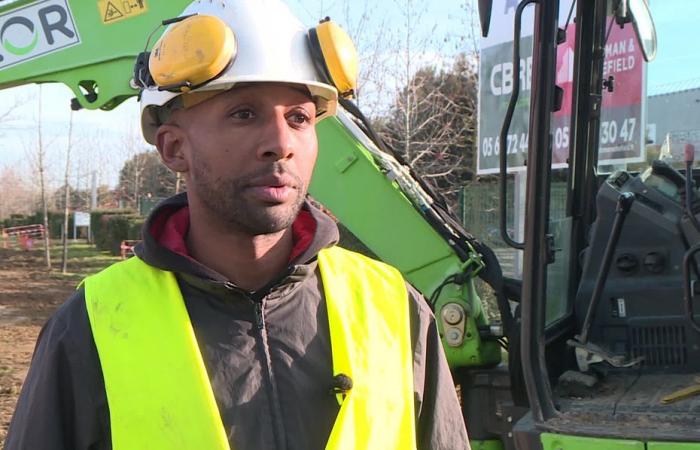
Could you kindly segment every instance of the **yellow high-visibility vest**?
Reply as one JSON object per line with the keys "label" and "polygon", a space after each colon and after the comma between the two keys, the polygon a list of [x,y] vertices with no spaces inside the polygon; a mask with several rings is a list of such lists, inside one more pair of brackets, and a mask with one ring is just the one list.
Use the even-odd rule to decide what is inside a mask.
{"label": "yellow high-visibility vest", "polygon": [[[113,450],[231,450],[187,311],[174,274],[148,265],[136,256],[85,279],[84,283],[87,310],[102,369],[110,414],[112,445]],[[343,398],[339,412],[326,446],[326,450],[416,450],[416,444],[412,355],[408,301],[405,283],[399,272],[392,267],[338,247],[320,251],[318,258],[328,312],[334,373],[328,377],[345,373],[352,381],[352,387]]]}

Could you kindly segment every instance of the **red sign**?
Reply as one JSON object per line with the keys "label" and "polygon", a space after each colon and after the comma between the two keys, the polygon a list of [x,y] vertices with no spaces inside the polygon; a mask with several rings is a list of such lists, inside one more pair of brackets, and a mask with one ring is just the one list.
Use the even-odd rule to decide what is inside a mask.
{"label": "red sign", "polygon": [[643,91],[642,87],[643,75],[643,55],[631,24],[627,24],[624,28],[620,29],[618,25],[613,25],[609,38],[605,46],[605,58],[603,66],[603,75],[605,79],[612,76],[614,80],[612,93],[604,91],[603,100],[603,108],[616,107],[641,104]]}
{"label": "red sign", "polygon": [[[602,110],[600,128],[599,157],[602,163],[611,163],[627,161],[639,161],[643,159],[641,108],[643,99],[644,61],[632,24],[626,24],[623,29],[614,23],[605,46],[605,58],[603,64],[603,77],[606,81],[606,85],[603,89]],[[570,144],[570,124],[574,71],[574,56],[575,24],[571,23],[568,28],[566,41],[558,46],[556,82],[563,90],[562,108],[553,114],[552,130],[554,139],[553,146],[553,164],[562,166],[567,163]],[[612,76],[612,93],[608,89],[608,78]]]}

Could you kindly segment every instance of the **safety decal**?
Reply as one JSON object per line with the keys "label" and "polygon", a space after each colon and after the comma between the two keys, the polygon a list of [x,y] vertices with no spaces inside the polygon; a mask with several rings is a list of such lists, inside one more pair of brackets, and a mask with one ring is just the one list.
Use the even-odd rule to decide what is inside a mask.
{"label": "safety decal", "polygon": [[146,0],[98,0],[98,8],[101,19],[104,24],[110,24],[142,14],[147,12]]}

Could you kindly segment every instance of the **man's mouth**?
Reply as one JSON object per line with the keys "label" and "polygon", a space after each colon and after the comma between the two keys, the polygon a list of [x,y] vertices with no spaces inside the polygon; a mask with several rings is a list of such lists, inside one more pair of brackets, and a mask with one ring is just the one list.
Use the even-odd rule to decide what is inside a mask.
{"label": "man's mouth", "polygon": [[252,181],[247,190],[255,197],[264,202],[275,203],[284,203],[290,200],[295,194],[298,188],[297,181],[295,178],[288,175],[272,175],[259,178]]}
{"label": "man's mouth", "polygon": [[288,186],[254,186],[248,189],[253,195],[255,197],[265,202],[274,203],[284,203],[290,200],[295,191],[295,189]]}

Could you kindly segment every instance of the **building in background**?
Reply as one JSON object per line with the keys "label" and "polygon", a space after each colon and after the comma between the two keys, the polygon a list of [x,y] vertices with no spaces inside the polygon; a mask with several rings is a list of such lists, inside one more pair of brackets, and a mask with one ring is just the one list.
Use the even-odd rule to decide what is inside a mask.
{"label": "building in background", "polygon": [[[683,163],[683,148],[687,142],[695,146],[695,161],[700,160],[700,78],[682,82],[657,86],[649,89],[647,101],[647,159],[656,159],[660,156],[665,159],[671,159],[678,168],[677,163]],[[657,150],[660,154],[655,154]]]}

